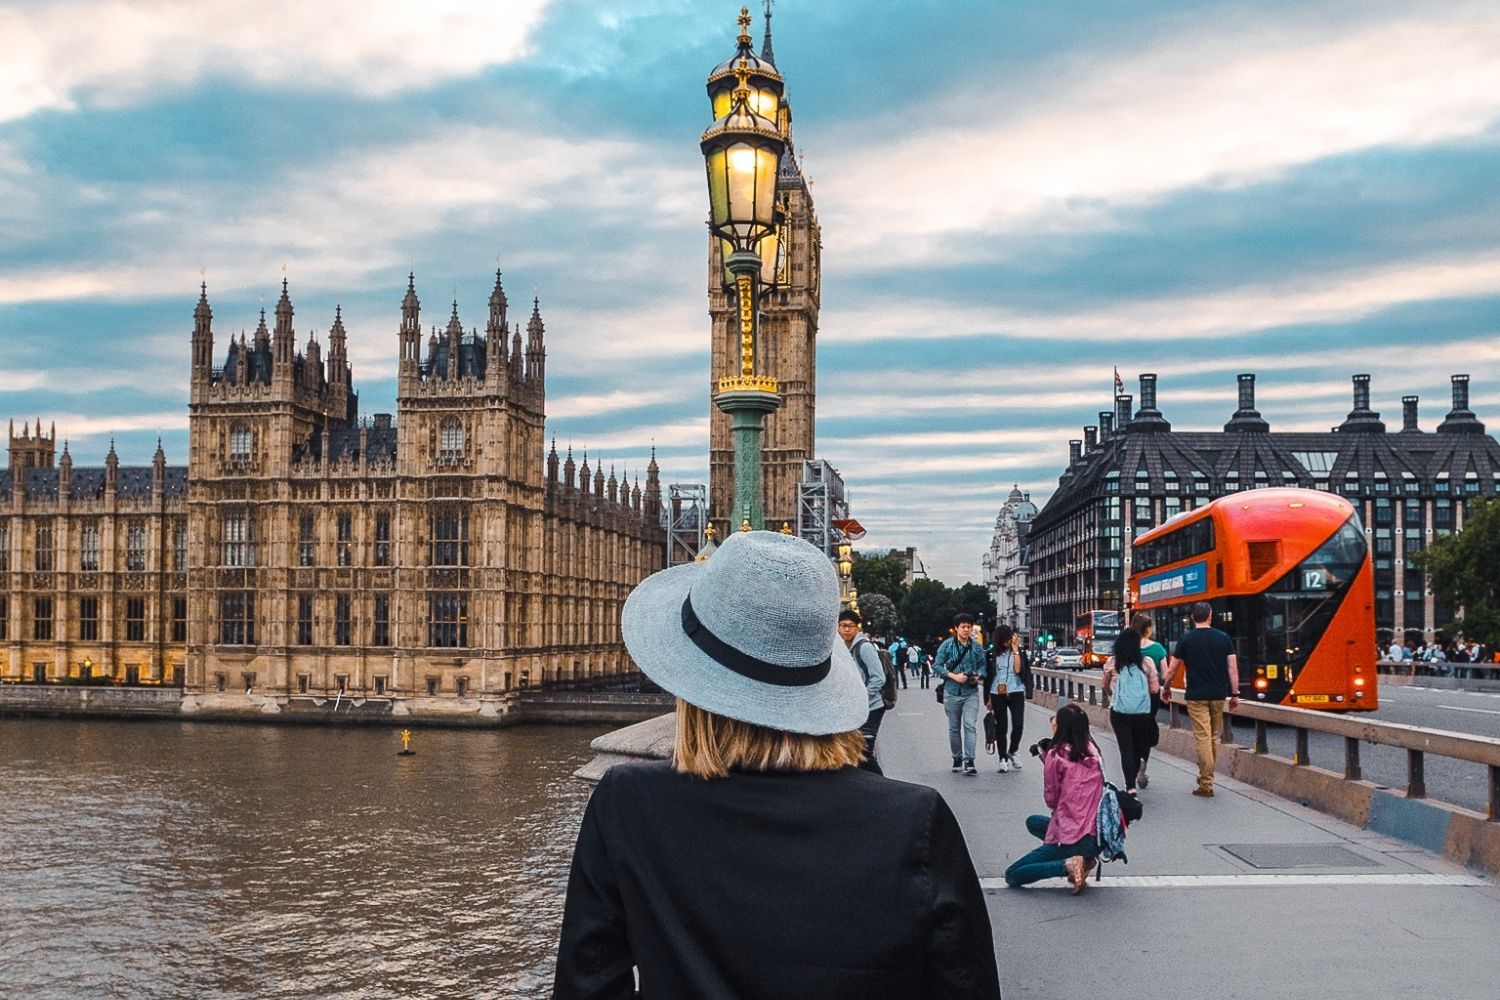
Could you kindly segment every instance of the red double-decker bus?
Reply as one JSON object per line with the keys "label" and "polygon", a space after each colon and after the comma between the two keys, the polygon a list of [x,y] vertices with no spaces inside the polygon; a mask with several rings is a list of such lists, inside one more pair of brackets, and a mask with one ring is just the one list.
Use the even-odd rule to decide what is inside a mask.
{"label": "red double-decker bus", "polygon": [[1260,702],[1329,710],[1375,710],[1378,706],[1372,564],[1362,525],[1352,504],[1338,495],[1296,488],[1268,488],[1236,493],[1176,516],[1136,539],[1128,586],[1133,610],[1154,613],[1159,639],[1169,650],[1190,625],[1189,608],[1195,601],[1208,601],[1215,609],[1215,624],[1232,637],[1237,654],[1243,696]]}

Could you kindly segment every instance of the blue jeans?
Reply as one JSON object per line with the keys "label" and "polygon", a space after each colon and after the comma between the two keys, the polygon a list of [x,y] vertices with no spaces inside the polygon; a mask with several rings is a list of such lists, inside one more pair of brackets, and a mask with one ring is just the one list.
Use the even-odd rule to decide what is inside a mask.
{"label": "blue jeans", "polygon": [[[1065,859],[1074,856],[1096,858],[1099,852],[1095,836],[1091,833],[1076,843],[1068,845],[1042,844],[1009,866],[1003,875],[1008,886],[1017,887],[1045,879],[1066,877]],[[1034,815],[1027,818],[1026,823],[1027,830],[1038,839],[1044,838],[1050,821],[1050,816]]]}
{"label": "blue jeans", "polygon": [[944,705],[948,723],[950,750],[953,758],[971,762],[975,759],[976,735],[980,699],[979,691],[976,686],[959,695],[946,694]]}

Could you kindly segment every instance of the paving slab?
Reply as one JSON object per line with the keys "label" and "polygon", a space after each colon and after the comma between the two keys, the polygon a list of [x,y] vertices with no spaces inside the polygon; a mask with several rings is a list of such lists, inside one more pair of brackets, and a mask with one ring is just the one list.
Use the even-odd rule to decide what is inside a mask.
{"label": "paving slab", "polygon": [[[1463,1000],[1491,1000],[1500,995],[1500,884],[1400,841],[1353,826],[1219,775],[1214,799],[1194,798],[1195,764],[1154,753],[1142,799],[1146,814],[1128,832],[1128,863],[1114,862],[1077,898],[1061,880],[1010,890],[1000,878],[1006,866],[1036,845],[1023,826],[1026,815],[1044,812],[1040,763],[1027,756],[1020,772],[998,773],[996,757],[980,752],[978,776],[951,775],[944,710],[931,691],[910,687],[886,716],[878,742],[881,765],[890,777],[931,785],[943,792],[963,827],[989,902],[1006,1000],[1139,996],[1158,998],[1397,998],[1416,994]],[[1022,749],[1050,731],[1050,712],[1028,705]],[[1122,784],[1117,748],[1110,733],[1096,731],[1110,780]]]}

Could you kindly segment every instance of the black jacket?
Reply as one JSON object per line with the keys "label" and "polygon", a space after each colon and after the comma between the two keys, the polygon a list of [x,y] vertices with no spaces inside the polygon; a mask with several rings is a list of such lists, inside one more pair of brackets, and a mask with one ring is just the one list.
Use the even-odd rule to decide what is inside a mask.
{"label": "black jacket", "polygon": [[556,1000],[621,1000],[632,996],[635,965],[645,1000],[833,1000],[999,1000],[991,924],[962,831],[938,792],[856,769],[792,774],[733,773],[728,779],[708,781],[675,773],[666,761],[612,767],[594,792],[582,822],[569,881],[553,995]]}

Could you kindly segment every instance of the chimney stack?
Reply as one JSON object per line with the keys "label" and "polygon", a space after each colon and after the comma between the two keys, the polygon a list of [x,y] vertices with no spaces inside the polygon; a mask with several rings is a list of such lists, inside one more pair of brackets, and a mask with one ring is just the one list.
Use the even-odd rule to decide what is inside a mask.
{"label": "chimney stack", "polygon": [[1415,395],[1402,396],[1403,414],[1403,431],[1419,431],[1418,420],[1418,405],[1419,397]]}
{"label": "chimney stack", "polygon": [[1120,394],[1115,397],[1116,404],[1115,411],[1115,426],[1122,431],[1131,423],[1132,397],[1127,394]]}
{"label": "chimney stack", "polygon": [[1131,430],[1170,431],[1170,425],[1162,416],[1157,406],[1157,375],[1153,373],[1144,373],[1139,375],[1140,391],[1140,407],[1130,424]]}
{"label": "chimney stack", "polygon": [[1372,432],[1385,433],[1385,424],[1379,420],[1379,414],[1370,409],[1370,374],[1357,374],[1352,377],[1353,387],[1353,408],[1344,421],[1336,430],[1342,433],[1353,432]]}
{"label": "chimney stack", "polygon": [[1114,415],[1112,411],[1098,411],[1101,440],[1105,439],[1111,436],[1113,432],[1113,427]]}
{"label": "chimney stack", "polygon": [[1091,454],[1097,449],[1098,429],[1094,426],[1086,426],[1084,429],[1084,454]]}
{"label": "chimney stack", "polygon": [[1436,430],[1442,433],[1484,433],[1484,426],[1469,409],[1469,374],[1451,375],[1452,391],[1452,408]]}
{"label": "chimney stack", "polygon": [[1225,431],[1256,432],[1269,432],[1269,425],[1255,407],[1255,382],[1256,376],[1252,373],[1242,373],[1237,376],[1238,386],[1238,408],[1224,427]]}
{"label": "chimney stack", "polygon": [[1070,439],[1069,444],[1070,460],[1069,458],[1070,465],[1076,464],[1081,458],[1082,441],[1078,439]]}

